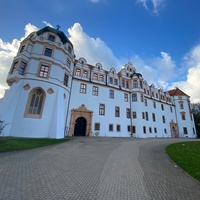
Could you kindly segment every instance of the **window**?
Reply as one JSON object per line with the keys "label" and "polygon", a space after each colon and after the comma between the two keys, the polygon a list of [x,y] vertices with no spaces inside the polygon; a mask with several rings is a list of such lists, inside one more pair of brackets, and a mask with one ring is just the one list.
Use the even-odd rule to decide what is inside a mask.
{"label": "window", "polygon": [[141,103],[142,102],[144,101],[143,94],[140,95],[141,99]]}
{"label": "window", "polygon": [[173,110],[171,106],[170,107],[170,112],[173,112]]}
{"label": "window", "polygon": [[129,89],[129,84],[127,80],[126,83],[126,88]]}
{"label": "window", "polygon": [[88,74],[89,73],[85,70],[84,69],[83,76],[85,78],[87,78]]}
{"label": "window", "polygon": [[52,49],[48,48],[46,48],[44,54],[46,56],[51,57],[52,55]]}
{"label": "window", "polygon": [[70,69],[71,62],[67,57],[67,59],[66,63],[67,67],[69,67]]}
{"label": "window", "polygon": [[99,79],[100,81],[104,81],[104,76],[102,75],[100,75]]}
{"label": "window", "polygon": [[98,96],[98,87],[94,86],[93,85],[93,89],[92,93],[94,96]]}
{"label": "window", "polygon": [[162,116],[163,123],[165,123],[165,116]]}
{"label": "window", "polygon": [[183,103],[179,103],[180,105],[180,109],[184,109]]}
{"label": "window", "polygon": [[12,67],[12,72],[16,70],[18,65],[18,61],[14,62],[13,69]]}
{"label": "window", "polygon": [[55,36],[51,35],[49,35],[48,40],[52,41],[53,43],[55,40]]}
{"label": "window", "polygon": [[99,115],[105,115],[105,105],[104,104],[100,104],[99,107]]}
{"label": "window", "polygon": [[161,104],[161,109],[164,110],[164,106],[165,105]]}
{"label": "window", "polygon": [[121,131],[121,126],[119,125],[118,124],[116,128],[118,133],[119,132]]}
{"label": "window", "polygon": [[141,80],[140,83],[140,88],[143,89],[143,85]]}
{"label": "window", "polygon": [[109,83],[112,84],[113,84],[113,78],[111,76],[109,79]]}
{"label": "window", "polygon": [[145,114],[146,113],[142,112],[142,119],[145,119]]}
{"label": "window", "polygon": [[42,64],[40,68],[39,75],[41,77],[47,78],[48,77],[49,67],[49,66]]}
{"label": "window", "polygon": [[134,126],[132,126],[132,133],[136,133],[136,127]]}
{"label": "window", "polygon": [[143,126],[143,133],[146,134],[146,128],[147,127]]}
{"label": "window", "polygon": [[85,95],[86,91],[86,84],[81,83],[80,86],[80,93],[84,93]]}
{"label": "window", "polygon": [[185,113],[182,112],[181,115],[182,120],[186,120]]}
{"label": "window", "polygon": [[126,110],[126,114],[127,118],[130,118],[130,109],[127,108]]}
{"label": "window", "polygon": [[21,54],[24,50],[25,49],[25,45],[22,45],[20,51]]}
{"label": "window", "polygon": [[68,46],[68,51],[71,55],[72,50],[71,46]]}
{"label": "window", "polygon": [[137,80],[134,80],[133,83],[133,88],[138,88],[138,84]]}
{"label": "window", "polygon": [[114,90],[110,90],[109,93],[109,97],[113,99],[114,99]]}
{"label": "window", "polygon": [[66,73],[64,76],[64,85],[67,86],[68,86],[68,83],[69,77]]}
{"label": "window", "polygon": [[164,132],[166,135],[167,133],[167,129],[165,127]]}
{"label": "window", "polygon": [[152,92],[152,97],[154,97],[154,92]]}
{"label": "window", "polygon": [[113,131],[113,124],[109,124],[109,131]]}
{"label": "window", "polygon": [[75,75],[78,76],[82,75],[81,74],[81,70],[77,68],[76,71]]}
{"label": "window", "polygon": [[144,99],[144,103],[146,107],[147,105],[147,99]]}
{"label": "window", "polygon": [[128,102],[128,94],[126,93],[124,93],[124,101],[127,102]]}
{"label": "window", "polygon": [[149,133],[152,133],[152,129],[153,128],[149,127]]}
{"label": "window", "polygon": [[114,79],[114,85],[118,85],[118,80],[116,79]]}
{"label": "window", "polygon": [[127,127],[127,131],[130,132],[131,131],[130,128],[131,128],[129,124]]}
{"label": "window", "polygon": [[132,95],[132,102],[136,102],[137,100],[137,94],[135,93],[133,94]]}
{"label": "window", "polygon": [[94,128],[95,131],[99,131],[100,129],[100,123],[95,123]]}
{"label": "window", "polygon": [[27,117],[32,117],[32,116],[34,117],[41,116],[42,112],[42,110],[44,103],[44,99],[45,95],[43,91],[40,89],[36,89],[34,90],[30,93],[29,98],[27,105],[28,105],[26,109],[26,112],[25,117],[27,114]]}
{"label": "window", "polygon": [[183,127],[183,131],[185,135],[188,134],[187,127]]}
{"label": "window", "polygon": [[153,107],[156,108],[156,102],[153,102]]}
{"label": "window", "polygon": [[133,119],[136,119],[137,117],[137,113],[135,112],[132,113]]}
{"label": "window", "polygon": [[156,113],[152,113],[152,118],[154,122],[156,121],[155,114]]}
{"label": "window", "polygon": [[146,116],[146,120],[148,121],[148,112],[145,112]]}
{"label": "window", "polygon": [[120,107],[117,107],[116,105],[115,110],[115,117],[120,117]]}
{"label": "window", "polygon": [[25,70],[26,64],[25,62],[22,62],[19,70],[19,74],[23,75]]}
{"label": "window", "polygon": [[125,82],[126,81],[122,80],[122,87],[125,87]]}
{"label": "window", "polygon": [[98,80],[98,74],[94,73],[93,75],[93,79],[96,80]]}
{"label": "window", "polygon": [[157,128],[155,126],[154,131],[154,133],[157,133]]}

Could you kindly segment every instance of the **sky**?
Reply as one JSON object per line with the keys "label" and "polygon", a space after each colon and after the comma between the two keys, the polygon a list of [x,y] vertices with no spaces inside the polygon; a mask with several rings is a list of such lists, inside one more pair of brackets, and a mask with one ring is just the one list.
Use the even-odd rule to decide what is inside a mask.
{"label": "sky", "polygon": [[0,0],[0,98],[4,96],[4,91],[9,88],[6,82],[6,78],[11,65],[13,58],[16,54],[21,41],[29,34],[48,25],[53,27],[60,26],[60,30],[63,31],[73,44],[75,52],[76,58],[84,57],[88,64],[94,65],[97,63],[101,63],[106,71],[114,67],[118,73],[125,64],[131,61],[137,72],[142,74],[149,85],[153,84],[158,88],[163,87],[164,91],[178,87],[191,97],[191,103],[200,103],[200,86],[199,82],[200,72],[200,11],[200,0],[126,0],[122,1],[112,0],[49,0],[48,2],[36,0],[33,2],[22,0],[18,1],[12,0]]}

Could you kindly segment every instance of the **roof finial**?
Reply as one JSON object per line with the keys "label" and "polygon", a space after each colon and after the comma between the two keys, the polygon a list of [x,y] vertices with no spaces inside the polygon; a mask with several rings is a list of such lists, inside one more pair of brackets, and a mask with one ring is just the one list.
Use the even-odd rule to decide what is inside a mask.
{"label": "roof finial", "polygon": [[60,25],[56,25],[57,29],[58,31],[60,27],[61,29]]}

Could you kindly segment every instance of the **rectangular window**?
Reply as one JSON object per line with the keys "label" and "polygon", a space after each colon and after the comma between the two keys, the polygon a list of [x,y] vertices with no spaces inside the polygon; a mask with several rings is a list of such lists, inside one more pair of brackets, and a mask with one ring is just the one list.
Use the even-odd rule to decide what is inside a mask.
{"label": "rectangular window", "polygon": [[164,106],[165,105],[161,104],[161,109],[164,110]]}
{"label": "rectangular window", "polygon": [[113,99],[114,99],[114,90],[110,90],[109,93],[109,97]]}
{"label": "rectangular window", "polygon": [[146,107],[147,105],[147,99],[144,99],[144,103]]}
{"label": "rectangular window", "polygon": [[173,112],[173,110],[171,106],[170,107],[170,112]]}
{"label": "rectangular window", "polygon": [[148,122],[148,112],[144,113],[146,114],[146,119]]}
{"label": "rectangular window", "polygon": [[21,50],[20,48],[20,53],[22,53],[24,51],[25,47],[25,45],[22,45]]}
{"label": "rectangular window", "polygon": [[137,100],[137,94],[135,93],[133,94],[132,95],[132,102],[136,102]]}
{"label": "rectangular window", "polygon": [[136,119],[137,117],[137,113],[135,112],[132,113],[133,119]]}
{"label": "rectangular window", "polygon": [[127,131],[130,132],[131,130],[130,129],[130,125],[127,126]]}
{"label": "rectangular window", "polygon": [[156,108],[156,102],[153,102],[153,107]]}
{"label": "rectangular window", "polygon": [[153,128],[149,127],[149,133],[152,133],[152,129]]}
{"label": "rectangular window", "polygon": [[156,113],[152,113],[152,119],[154,123],[156,121],[155,114]]}
{"label": "rectangular window", "polygon": [[137,80],[134,80],[133,84],[133,88],[138,88],[138,84]]}
{"label": "rectangular window", "polygon": [[102,75],[100,75],[99,78],[100,81],[104,81],[104,76]]}
{"label": "rectangular window", "polygon": [[145,114],[146,113],[142,112],[142,119],[145,119]]}
{"label": "rectangular window", "polygon": [[39,76],[42,77],[47,78],[49,69],[49,66],[45,65],[41,65],[39,73]]}
{"label": "rectangular window", "polygon": [[180,109],[184,109],[183,103],[180,103]]}
{"label": "rectangular window", "polygon": [[68,46],[68,51],[71,55],[72,50],[71,46]]}
{"label": "rectangular window", "polygon": [[185,113],[181,113],[181,116],[182,120],[186,120]]}
{"label": "rectangular window", "polygon": [[165,123],[165,116],[162,116],[163,123]]}
{"label": "rectangular window", "polygon": [[69,67],[70,69],[71,62],[67,57],[67,59],[66,63],[67,67]]}
{"label": "rectangular window", "polygon": [[146,128],[147,127],[143,126],[143,133],[146,134]]}
{"label": "rectangular window", "polygon": [[92,93],[94,96],[98,96],[98,87],[94,86],[93,85],[93,89]]}
{"label": "rectangular window", "polygon": [[52,49],[48,48],[46,48],[44,54],[46,56],[51,57],[52,55]]}
{"label": "rectangular window", "polygon": [[134,126],[132,126],[132,133],[136,133],[136,127]]}
{"label": "rectangular window", "polygon": [[120,107],[117,107],[116,105],[115,110],[115,117],[120,117]]}
{"label": "rectangular window", "polygon": [[12,68],[12,72],[16,70],[18,65],[18,61],[17,61],[15,62],[14,63]]}
{"label": "rectangular window", "polygon": [[188,134],[187,127],[183,127],[183,131],[185,135]]}
{"label": "rectangular window", "polygon": [[51,35],[49,35],[48,40],[52,41],[53,43],[55,40],[55,36]]}
{"label": "rectangular window", "polygon": [[81,74],[81,70],[77,68],[76,71],[75,75],[78,76],[82,75]]}
{"label": "rectangular window", "polygon": [[124,101],[127,102],[128,102],[128,94],[126,93],[124,93]]}
{"label": "rectangular window", "polygon": [[154,131],[154,133],[157,133],[157,128],[155,126]]}
{"label": "rectangular window", "polygon": [[116,128],[118,133],[119,132],[121,131],[121,126],[119,125],[118,124]]}
{"label": "rectangular window", "polygon": [[100,123],[95,123],[94,128],[95,131],[99,131],[100,129]]}
{"label": "rectangular window", "polygon": [[105,115],[105,104],[100,104],[99,107],[99,115]]}
{"label": "rectangular window", "polygon": [[86,84],[81,83],[80,86],[80,93],[84,93],[85,95],[86,91]]}
{"label": "rectangular window", "polygon": [[114,79],[114,85],[118,85],[118,80],[116,79]]}
{"label": "rectangular window", "polygon": [[129,89],[129,84],[127,80],[126,83],[126,88]]}
{"label": "rectangular window", "polygon": [[109,83],[112,84],[113,84],[113,78],[111,76],[109,79]]}
{"label": "rectangular window", "polygon": [[122,80],[122,87],[125,87],[125,82],[126,81]]}
{"label": "rectangular window", "polygon": [[93,75],[93,79],[96,80],[98,80],[98,74],[94,73]]}
{"label": "rectangular window", "polygon": [[83,76],[85,78],[89,77],[88,76],[88,72],[85,70],[84,69]]}
{"label": "rectangular window", "polygon": [[22,62],[19,70],[19,74],[23,75],[26,67],[26,63],[24,62]]}
{"label": "rectangular window", "polygon": [[113,124],[109,124],[109,131],[113,131]]}
{"label": "rectangular window", "polygon": [[164,132],[166,135],[167,133],[167,129],[165,127]]}
{"label": "rectangular window", "polygon": [[130,109],[128,107],[126,110],[126,117],[129,118],[130,118]]}
{"label": "rectangular window", "polygon": [[66,73],[64,76],[64,85],[67,86],[68,86],[68,81],[69,77]]}
{"label": "rectangular window", "polygon": [[140,95],[141,99],[141,103],[142,102],[144,101],[143,94]]}

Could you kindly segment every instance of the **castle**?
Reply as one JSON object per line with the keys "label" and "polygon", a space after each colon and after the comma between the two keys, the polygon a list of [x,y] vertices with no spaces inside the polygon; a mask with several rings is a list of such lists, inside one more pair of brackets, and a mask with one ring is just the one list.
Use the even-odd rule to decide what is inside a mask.
{"label": "castle", "polygon": [[32,33],[22,41],[17,54],[14,58],[7,78],[7,82],[10,87],[5,93],[4,97],[0,101],[0,119],[9,124],[3,130],[4,136],[44,138],[63,138],[66,136],[92,136],[125,137],[135,137],[139,138],[160,137],[164,138],[185,137],[196,138],[196,131],[193,116],[190,106],[190,97],[178,88],[165,92],[162,88],[158,89],[153,84],[149,85],[143,78],[142,74],[138,73],[130,61],[118,72],[112,67],[110,71],[104,70],[102,65],[98,63],[94,66],[90,65],[84,58],[75,59],[73,45],[62,31],[46,26],[40,30]]}

